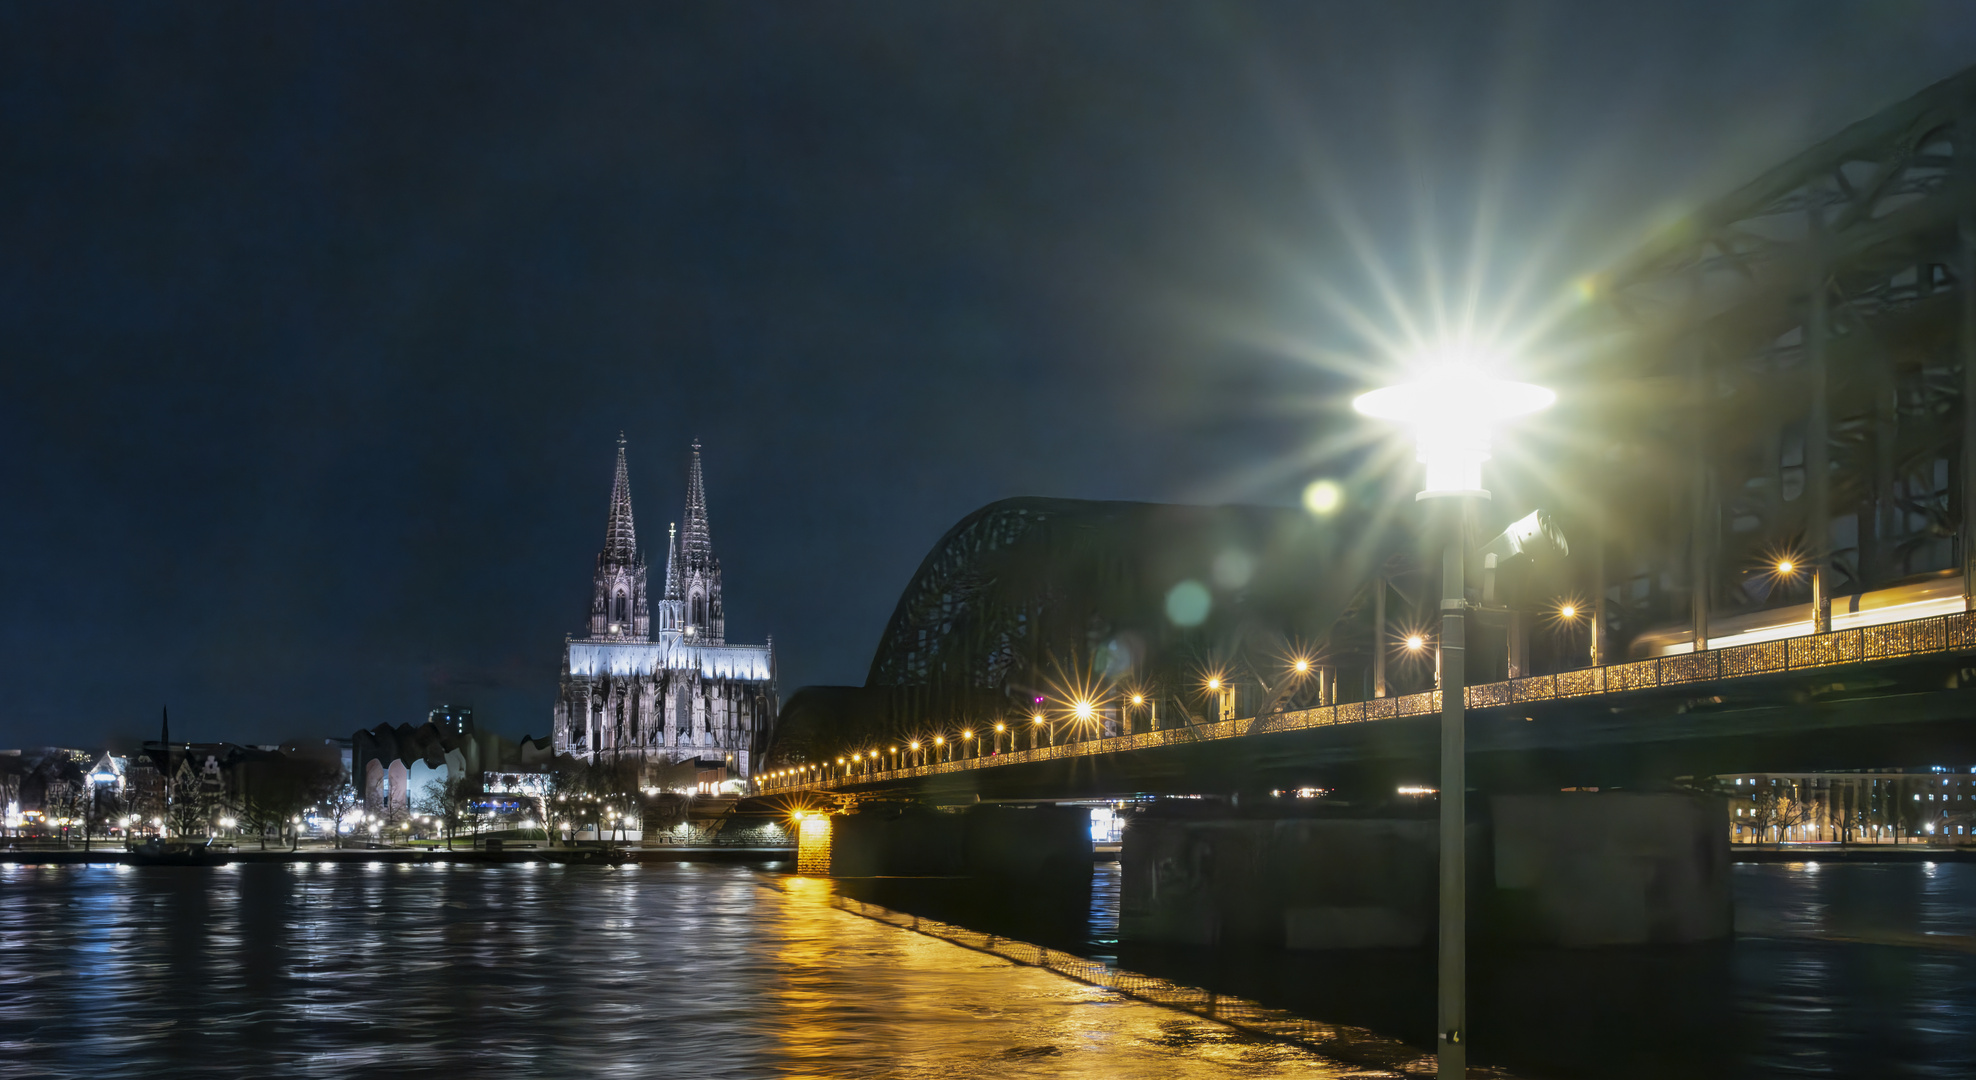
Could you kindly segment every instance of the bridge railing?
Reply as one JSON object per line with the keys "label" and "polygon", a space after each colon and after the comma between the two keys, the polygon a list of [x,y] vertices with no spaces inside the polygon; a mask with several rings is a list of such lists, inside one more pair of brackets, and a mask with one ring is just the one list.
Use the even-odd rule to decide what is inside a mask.
{"label": "bridge railing", "polygon": [[[1580,669],[1466,687],[1465,705],[1475,709],[1630,692],[1936,654],[1976,651],[1976,612],[1965,612]],[[1149,732],[1096,738],[829,779],[764,784],[762,791],[823,790],[934,776],[975,769],[1129,751],[1438,713],[1442,704],[1439,690]]]}

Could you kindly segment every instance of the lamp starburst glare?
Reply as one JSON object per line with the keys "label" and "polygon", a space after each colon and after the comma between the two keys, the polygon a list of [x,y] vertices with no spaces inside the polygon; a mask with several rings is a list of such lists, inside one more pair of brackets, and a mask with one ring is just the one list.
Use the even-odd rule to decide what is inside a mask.
{"label": "lamp starburst glare", "polygon": [[1457,495],[1488,497],[1482,486],[1482,464],[1490,459],[1492,424],[1545,409],[1557,400],[1554,392],[1541,386],[1493,377],[1489,372],[1496,366],[1488,357],[1468,349],[1443,349],[1416,367],[1420,374],[1412,381],[1368,392],[1354,399],[1353,408],[1362,415],[1404,424],[1414,431],[1418,460],[1426,466],[1425,486],[1416,499]]}

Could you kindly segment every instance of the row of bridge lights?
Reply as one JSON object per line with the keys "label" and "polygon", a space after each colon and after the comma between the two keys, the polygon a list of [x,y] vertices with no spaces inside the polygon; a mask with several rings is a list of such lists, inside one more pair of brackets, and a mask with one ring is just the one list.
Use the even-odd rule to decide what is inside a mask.
{"label": "row of bridge lights", "polygon": [[[968,750],[975,748],[976,732],[965,728],[954,742],[939,734],[928,740],[910,739],[902,750],[900,746],[851,752],[830,762],[793,766],[771,771],[756,779],[758,785],[797,783],[823,779],[833,773],[848,775],[869,770],[891,756],[897,768],[901,754],[918,756],[924,765],[928,756],[937,755],[948,761],[948,746],[958,746],[965,757]],[[1070,713],[1079,726],[1092,723],[1103,702],[1081,697],[1072,703]],[[1029,717],[1033,749],[1037,738],[1046,734],[1054,743],[1055,729],[1040,710]],[[1421,632],[1410,632],[1400,642],[1409,653],[1419,653],[1429,645],[1429,638]],[[1581,611],[1576,603],[1563,600],[1554,610],[1560,622],[1575,623]],[[1295,657],[1289,671],[1297,677],[1308,676],[1316,666],[1309,657]],[[1220,693],[1226,685],[1220,675],[1209,675],[1201,684],[1208,693]],[[1795,565],[1787,557],[1776,562],[1777,573],[1791,575]],[[1010,730],[1004,721],[993,725],[997,753],[1002,736]],[[1127,699],[1134,709],[1146,706],[1146,695],[1134,692]]]}
{"label": "row of bridge lights", "polygon": [[[793,766],[771,771],[755,779],[758,785],[783,785],[824,779],[834,774],[851,775],[861,770],[867,772],[890,756],[894,768],[906,764],[907,755],[916,755],[921,765],[927,764],[927,757],[939,755],[941,760],[951,760],[949,747],[958,747],[964,758],[969,750],[979,751],[977,736],[972,728],[961,730],[958,740],[950,742],[944,735],[908,740],[903,749],[896,745],[885,748],[856,751],[829,762]],[[1073,730],[1094,726],[1104,701],[1080,696],[1069,705]],[[1035,748],[1039,739],[1046,737],[1055,745],[1056,725],[1051,725],[1043,712],[1039,709],[1030,716],[1031,749]],[[999,753],[1002,735],[1010,735],[1010,750],[1015,750],[1015,737],[1006,722],[998,721],[993,726],[995,753]],[[1219,673],[1206,676],[1201,685],[1208,693],[1219,693],[1230,686]],[[1308,676],[1314,669],[1313,660],[1298,656],[1290,665],[1291,672],[1298,677]],[[1126,699],[1133,708],[1144,708],[1149,700],[1143,692],[1133,692]]]}
{"label": "row of bridge lights", "polygon": [[[854,752],[834,759],[835,770],[828,762],[777,769],[755,779],[758,785],[798,783],[823,779],[835,772],[847,776],[863,770],[867,772],[890,756],[894,767],[905,764],[900,755],[917,755],[923,765],[931,754],[948,761],[948,746],[958,746],[965,757],[968,750],[975,749],[976,732],[965,728],[954,743],[939,734],[928,740],[909,740],[903,750],[898,746]],[[1070,713],[1079,726],[1092,723],[1103,702],[1081,697],[1072,703]],[[1029,717],[1033,748],[1038,737],[1048,734],[1054,746],[1055,729],[1040,710]],[[1575,624],[1582,611],[1576,602],[1564,599],[1553,609],[1560,624]],[[1408,653],[1421,653],[1429,644],[1429,638],[1421,632],[1408,632],[1400,641]],[[1308,676],[1316,666],[1309,657],[1295,657],[1289,671],[1297,677]],[[1777,558],[1773,568],[1779,576],[1788,577],[1796,573],[1797,562],[1789,556]],[[1219,693],[1226,686],[1221,675],[1209,675],[1201,684],[1208,693]],[[1009,727],[1004,721],[994,724],[996,753]],[[1133,708],[1144,707],[1148,698],[1142,693],[1134,693],[1127,699]],[[1015,749],[1012,737],[1010,749]]]}

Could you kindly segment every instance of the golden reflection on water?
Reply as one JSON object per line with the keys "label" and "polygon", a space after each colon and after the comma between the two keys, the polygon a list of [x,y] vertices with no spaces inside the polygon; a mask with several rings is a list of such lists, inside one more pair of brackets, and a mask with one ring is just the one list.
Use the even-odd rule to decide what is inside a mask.
{"label": "golden reflection on water", "polygon": [[780,893],[765,889],[764,912],[776,923],[777,959],[784,973],[774,1010],[784,1021],[776,1028],[786,1075],[801,1077],[964,1078],[968,1077],[1189,1078],[1342,1077],[1368,1075],[1296,1047],[1258,1038],[1189,1014],[1149,1005],[1050,973],[832,908],[829,881],[788,877]]}

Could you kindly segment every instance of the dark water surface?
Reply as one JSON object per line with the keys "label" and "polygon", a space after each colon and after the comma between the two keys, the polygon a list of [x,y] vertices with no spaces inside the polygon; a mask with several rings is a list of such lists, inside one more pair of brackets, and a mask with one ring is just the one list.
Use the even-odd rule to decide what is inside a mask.
{"label": "dark water surface", "polygon": [[[1731,942],[1680,948],[1492,951],[1478,945],[1470,956],[1470,1059],[1538,1080],[1685,1078],[1735,1080],[1806,1077],[1976,1078],[1976,863],[1844,864],[1737,864],[1737,938]],[[1019,912],[1006,911],[967,883],[889,880],[843,882],[840,888],[863,899],[1115,960],[1121,967],[1241,997],[1328,1022],[1356,1025],[1427,1049],[1434,1039],[1435,962],[1430,950],[1287,953],[1122,945],[1116,940],[1117,864],[1100,864],[1090,894],[1032,902]]]}
{"label": "dark water surface", "polygon": [[[968,882],[828,882],[733,866],[574,867],[302,864],[214,868],[0,867],[0,1078],[35,1077],[1235,1077],[1356,1075],[1349,1067],[830,908],[830,890],[1119,962],[1123,966],[1424,1044],[1431,1036],[1432,956],[1422,953],[1253,954],[1118,945],[1116,864],[1100,864],[1091,888],[1029,898],[1017,914]],[[1478,952],[1472,960],[1472,1056],[1528,1077],[1976,1077],[1976,864],[1781,864],[1738,866],[1739,938],[1692,949]]]}
{"label": "dark water surface", "polygon": [[214,868],[0,867],[0,1077],[451,1077],[1252,1077],[1349,1075],[1300,1050],[1240,1036],[1206,1020],[1126,1000],[1057,976],[845,913],[827,905],[830,883],[733,866],[671,864],[639,868],[301,863]]}

